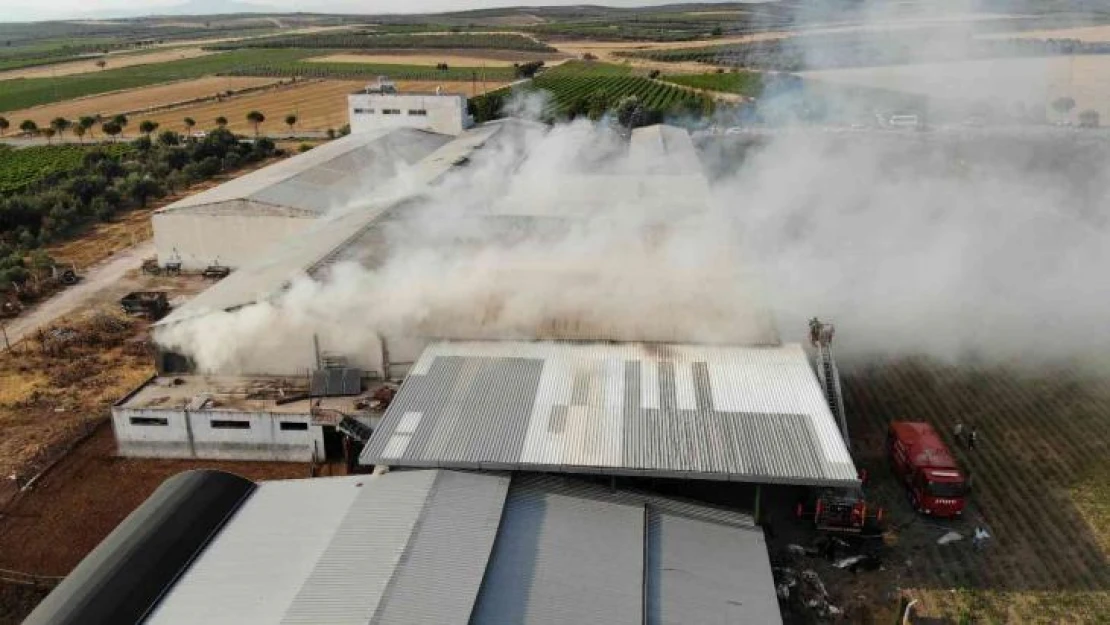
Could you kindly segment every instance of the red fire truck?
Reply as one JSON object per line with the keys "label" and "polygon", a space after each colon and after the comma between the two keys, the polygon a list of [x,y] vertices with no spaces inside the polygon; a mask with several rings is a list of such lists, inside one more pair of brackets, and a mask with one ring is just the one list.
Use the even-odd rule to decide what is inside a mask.
{"label": "red fire truck", "polygon": [[892,422],[889,429],[887,445],[893,467],[908,489],[913,506],[918,512],[939,517],[956,517],[963,513],[969,488],[967,478],[944,443],[930,424],[915,422]]}

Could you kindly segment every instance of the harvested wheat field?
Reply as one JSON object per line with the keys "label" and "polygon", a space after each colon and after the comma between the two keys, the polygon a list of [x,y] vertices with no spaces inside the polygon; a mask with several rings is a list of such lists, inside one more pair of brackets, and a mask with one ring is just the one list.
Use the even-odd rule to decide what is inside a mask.
{"label": "harvested wheat field", "polygon": [[[213,54],[198,47],[162,49],[144,52],[137,52],[122,54],[109,54],[104,56],[68,62],[24,68],[0,72],[0,80],[23,78],[45,78],[88,73],[127,67],[195,58]],[[100,68],[96,63],[101,60],[106,62],[105,68]]]}
{"label": "harvested wheat field", "polygon": [[[229,127],[233,132],[251,134],[255,129],[246,119],[247,113],[253,110],[261,111],[267,118],[259,130],[263,133],[283,133],[289,130],[283,119],[292,113],[298,117],[297,131],[322,131],[332,128],[337,129],[348,122],[348,95],[365,87],[366,81],[325,80],[285,87],[260,93],[178,108],[135,118],[136,122],[147,119],[158,122],[163,128],[179,129],[185,116],[195,119],[200,129],[214,126],[216,117],[224,116],[229,120]],[[465,93],[469,96],[501,87],[505,83],[495,82],[480,83],[458,82],[397,81],[399,91],[434,91],[438,85],[447,93]]]}
{"label": "harvested wheat field", "polygon": [[[208,97],[213,97],[229,90],[237,90],[279,83],[278,78],[241,77],[206,77],[197,79],[117,92],[5,113],[6,117],[17,126],[22,120],[31,119],[41,127],[48,125],[51,120],[58,117],[74,120],[82,116],[99,114],[104,115],[141,110]],[[128,127],[131,132],[137,131]]]}

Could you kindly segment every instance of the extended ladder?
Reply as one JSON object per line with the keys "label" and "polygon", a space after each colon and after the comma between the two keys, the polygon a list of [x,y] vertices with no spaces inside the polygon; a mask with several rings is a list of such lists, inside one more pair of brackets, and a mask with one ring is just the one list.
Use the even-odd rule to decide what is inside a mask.
{"label": "extended ladder", "polygon": [[833,325],[822,324],[814,318],[811,322],[811,340],[816,350],[816,359],[817,371],[825,397],[831,412],[838,422],[845,442],[849,441],[849,436],[839,374],[832,348],[832,340],[834,329]]}

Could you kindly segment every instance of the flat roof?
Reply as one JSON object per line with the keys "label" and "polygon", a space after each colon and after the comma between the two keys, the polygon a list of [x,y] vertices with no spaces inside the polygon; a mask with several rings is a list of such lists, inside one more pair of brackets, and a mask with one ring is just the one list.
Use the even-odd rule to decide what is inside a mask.
{"label": "flat roof", "polygon": [[117,402],[116,407],[137,410],[182,410],[190,406],[195,410],[241,412],[247,413],[310,414],[312,402],[319,402],[320,407],[353,414],[361,411],[355,404],[370,397],[377,388],[372,387],[357,396],[305,398],[297,401],[278,401],[308,394],[310,379],[306,376],[221,376],[199,375],[167,375],[152,377],[136,390]]}
{"label": "flat roof", "polygon": [[760,347],[593,342],[447,341],[431,344],[418,359],[361,456],[361,463],[374,465],[607,474],[808,485],[857,486],[857,471],[804,351],[796,344]]}
{"label": "flat roof", "polygon": [[[28,621],[56,625],[83,622],[67,613],[70,598],[84,598],[116,617],[115,625],[327,624],[344,625],[434,623],[438,625],[595,623],[746,622],[772,625],[782,623],[763,533],[746,514],[627,490],[614,490],[569,478],[424,470],[370,475],[225,485],[208,477],[184,493],[178,478],[170,478],[134,516],[147,522],[124,524],[87,557]],[[207,518],[228,520],[207,538],[175,531],[185,549],[158,558],[159,523],[188,526],[199,500],[234,487],[232,496],[208,506]],[[107,570],[100,564],[127,551],[130,567],[149,569],[157,587],[142,588],[126,566]]]}

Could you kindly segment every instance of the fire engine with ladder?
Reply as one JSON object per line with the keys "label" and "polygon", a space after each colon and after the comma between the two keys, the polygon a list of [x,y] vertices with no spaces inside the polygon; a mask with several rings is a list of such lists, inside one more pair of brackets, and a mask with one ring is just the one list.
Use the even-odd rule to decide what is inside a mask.
{"label": "fire engine with ladder", "polygon": [[[883,530],[884,520],[884,508],[869,503],[864,496],[863,487],[867,481],[866,471],[860,474],[861,487],[847,489],[828,488],[817,491],[811,501],[798,503],[795,514],[799,519],[811,520],[819,531],[864,536],[880,536]],[[837,421],[846,445],[850,441],[839,374],[832,346],[835,328],[832,324],[823,323],[815,317],[809,321],[809,339],[815,350],[816,372],[831,413]]]}

